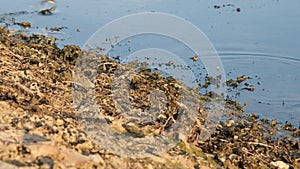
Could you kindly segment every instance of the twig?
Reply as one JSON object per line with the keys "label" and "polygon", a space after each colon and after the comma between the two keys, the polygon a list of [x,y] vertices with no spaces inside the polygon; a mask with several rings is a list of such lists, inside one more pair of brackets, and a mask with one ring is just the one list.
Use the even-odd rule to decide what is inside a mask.
{"label": "twig", "polygon": [[249,144],[256,145],[264,146],[265,147],[273,148],[275,147],[262,143],[250,142],[246,142]]}

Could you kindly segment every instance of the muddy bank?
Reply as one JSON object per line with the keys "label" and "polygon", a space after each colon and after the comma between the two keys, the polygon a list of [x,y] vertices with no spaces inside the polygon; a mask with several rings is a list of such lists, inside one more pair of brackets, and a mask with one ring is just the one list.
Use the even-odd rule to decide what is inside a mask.
{"label": "muddy bank", "polygon": [[[199,110],[199,119],[189,133],[188,138],[172,149],[158,156],[152,158],[132,159],[117,156],[99,147],[87,135],[80,124],[72,103],[72,73],[77,58],[81,51],[79,47],[70,45],[60,49],[56,47],[55,39],[38,35],[29,36],[22,34],[13,34],[4,28],[0,28],[0,155],[0,168],[116,168],[232,168],[299,168],[300,148],[299,137],[300,133],[299,129],[289,124],[279,124],[276,120],[260,119],[256,114],[248,115],[243,114],[241,105],[233,101],[227,101],[227,120],[220,122],[215,133],[205,142],[199,141],[199,137],[205,117],[205,111]],[[135,94],[137,101],[144,96],[144,87],[151,83],[141,83],[142,78],[137,77],[135,86],[138,90]],[[108,110],[104,116],[118,117],[113,108],[102,103],[105,94],[100,96],[98,101],[102,109]],[[104,84],[112,77],[109,76],[99,77],[98,88],[105,88]],[[150,132],[155,133],[163,124],[172,125],[162,120],[155,122],[158,126],[151,128]],[[172,80],[159,77],[161,84],[174,83]],[[146,77],[153,80],[153,74],[147,70],[141,77]],[[136,131],[128,130],[125,125],[120,125],[122,131],[136,134]],[[241,77],[230,81],[229,85],[235,84],[240,81]],[[174,99],[175,92],[170,92],[170,100]],[[111,65],[119,63],[107,60]],[[173,91],[172,87],[165,91]],[[201,101],[209,101],[209,98]],[[282,132],[285,135],[279,136]],[[106,72],[108,76],[110,72]],[[151,87],[159,87],[160,85]]]}

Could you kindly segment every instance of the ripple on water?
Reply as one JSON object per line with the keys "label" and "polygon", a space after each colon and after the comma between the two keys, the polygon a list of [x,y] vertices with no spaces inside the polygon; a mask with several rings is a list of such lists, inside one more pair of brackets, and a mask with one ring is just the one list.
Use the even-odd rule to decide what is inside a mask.
{"label": "ripple on water", "polygon": [[248,103],[249,105],[245,110],[248,112],[255,112],[265,117],[273,119],[274,118],[284,122],[289,121],[298,126],[298,120],[300,120],[300,88],[298,87],[300,83],[300,57],[284,56],[264,53],[244,52],[218,52],[221,58],[228,76],[227,78],[233,78],[239,75],[244,74],[250,77],[249,82],[254,85],[256,90],[252,93],[245,91],[241,91],[241,94],[238,98],[239,101]]}

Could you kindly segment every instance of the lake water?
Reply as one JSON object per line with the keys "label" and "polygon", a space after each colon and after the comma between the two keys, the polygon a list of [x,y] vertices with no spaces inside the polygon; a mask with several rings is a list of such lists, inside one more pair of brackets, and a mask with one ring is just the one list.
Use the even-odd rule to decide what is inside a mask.
{"label": "lake water", "polygon": [[[1,26],[5,23],[9,23],[11,18],[15,18],[15,22],[30,21],[32,28],[28,30],[23,29],[15,25],[7,26],[11,29],[16,29],[25,32],[43,32],[48,35],[57,37],[59,45],[72,44],[78,45],[82,47],[92,34],[107,23],[113,20],[123,16],[140,12],[162,12],[172,14],[183,18],[192,23],[203,31],[211,41],[215,47],[222,61],[228,79],[241,75],[246,75],[252,78],[247,81],[255,86],[255,91],[253,92],[242,90],[240,94],[236,99],[242,103],[245,102],[249,105],[245,110],[250,113],[255,112],[259,114],[263,117],[271,118],[275,118],[283,122],[288,121],[298,126],[300,118],[300,41],[300,24],[299,20],[300,16],[300,0],[248,0],[238,1],[216,0],[212,1],[206,0],[192,0],[188,1],[168,0],[124,0],[114,1],[92,0],[87,1],[75,0],[57,0],[55,6],[57,7],[53,15],[47,16],[40,15],[33,11],[40,10],[44,7],[50,7],[54,4],[42,4],[36,0],[18,0],[14,1],[6,0],[1,0],[0,11],[2,21]],[[52,32],[46,29],[46,27],[66,27],[58,32]],[[240,12],[236,11],[239,7]],[[26,11],[25,13],[19,12]]]}

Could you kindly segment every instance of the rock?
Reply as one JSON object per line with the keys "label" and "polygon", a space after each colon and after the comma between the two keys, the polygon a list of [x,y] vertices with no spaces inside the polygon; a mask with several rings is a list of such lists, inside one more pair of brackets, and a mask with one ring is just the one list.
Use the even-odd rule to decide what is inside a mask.
{"label": "rock", "polygon": [[0,131],[0,142],[11,143],[18,143],[22,142],[24,134],[26,134],[23,131],[19,130],[10,130],[6,131]]}
{"label": "rock", "polygon": [[57,145],[53,142],[46,142],[38,144],[30,145],[28,147],[34,159],[42,156],[46,156],[51,158],[54,161],[52,162],[63,168],[67,168],[79,166],[85,167],[89,168],[93,166],[93,165],[102,166],[105,164],[103,159],[101,158],[99,154],[86,156],[74,150],[68,148],[61,145],[59,146]]}
{"label": "rock", "polygon": [[17,167],[8,163],[1,161],[0,162],[0,167],[4,169],[17,169]]}
{"label": "rock", "polygon": [[23,138],[23,144],[31,144],[39,142],[50,141],[50,139],[44,137],[36,134],[25,134]]}
{"label": "rock", "polygon": [[56,125],[59,126],[60,126],[64,125],[64,121],[61,119],[57,119],[56,121]]}
{"label": "rock", "polygon": [[282,161],[277,161],[275,162],[271,162],[271,166],[272,165],[276,167],[278,167],[278,169],[289,169],[289,165],[285,163]]}

